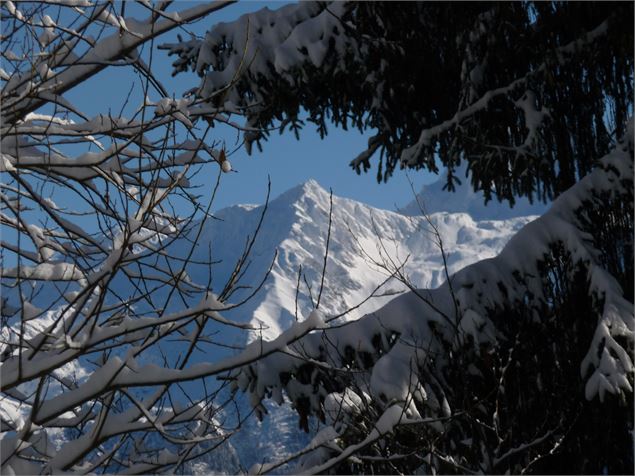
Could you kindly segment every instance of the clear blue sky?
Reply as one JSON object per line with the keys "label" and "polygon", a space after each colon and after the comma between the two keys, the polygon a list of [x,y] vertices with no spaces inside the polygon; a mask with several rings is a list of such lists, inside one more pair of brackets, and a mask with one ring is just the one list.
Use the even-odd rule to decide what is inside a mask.
{"label": "clear blue sky", "polygon": [[[229,159],[237,173],[225,175],[214,209],[238,203],[262,203],[266,193],[267,175],[271,176],[273,197],[311,178],[315,179],[324,187],[333,189],[334,194],[352,198],[380,208],[395,210],[395,205],[402,206],[412,200],[412,193],[405,173],[398,170],[388,183],[377,184],[375,168],[365,174],[357,175],[347,164],[364,148],[371,130],[364,135],[355,130],[343,131],[331,126],[329,135],[322,141],[311,125],[302,130],[299,142],[291,132],[281,136],[274,132],[264,145],[262,154],[255,146],[253,155],[249,157],[242,148]],[[109,68],[97,77],[69,92],[68,97],[82,109],[87,110],[90,115],[107,112],[104,107],[112,104],[113,113],[117,112],[134,78],[131,68]],[[199,79],[197,75],[190,72],[171,77],[171,59],[165,51],[156,48],[159,43],[176,41],[176,32],[161,37],[154,47],[153,68],[169,92],[177,97],[187,90],[198,85]],[[256,11],[267,6],[272,9],[276,9],[290,2],[268,2],[242,1],[225,8],[198,22],[190,30],[201,36],[217,22],[230,21],[245,13]],[[236,141],[236,132],[230,131],[222,132],[215,128],[214,140],[225,140],[227,149],[231,150]],[[420,172],[409,172],[417,190],[424,184],[436,180],[436,176]],[[193,2],[178,1],[171,9],[183,9],[191,6]],[[133,3],[125,14],[133,16],[136,10]]]}

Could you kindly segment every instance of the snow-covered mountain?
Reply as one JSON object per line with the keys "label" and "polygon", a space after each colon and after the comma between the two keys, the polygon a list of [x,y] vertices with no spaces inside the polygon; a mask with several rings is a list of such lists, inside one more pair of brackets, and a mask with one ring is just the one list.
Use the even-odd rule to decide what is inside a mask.
{"label": "snow-covered mountain", "polygon": [[[412,216],[374,208],[354,200],[333,196],[332,226],[323,292],[319,304],[327,315],[339,314],[365,300],[394,269],[403,265],[403,273],[414,287],[435,288],[446,279],[442,255],[434,229],[438,230],[446,255],[449,274],[475,261],[494,256],[514,233],[532,218],[518,217],[503,220],[475,220],[467,213],[437,212],[426,217]],[[252,253],[252,263],[243,281],[253,286],[265,275],[277,250],[271,273],[263,287],[248,304],[235,312],[243,320],[263,326],[263,335],[272,339],[295,320],[298,273],[301,266],[302,274],[298,296],[298,314],[300,319],[312,309],[311,299],[316,302],[319,293],[329,222],[329,193],[315,181],[311,180],[286,192],[270,202]],[[210,221],[197,245],[201,251],[211,249],[212,258],[224,260],[215,269],[215,277],[221,282],[229,275],[232,265],[242,252],[246,236],[253,233],[263,211],[263,206],[233,206],[217,213],[219,220]],[[378,307],[407,288],[396,280],[392,280],[378,292],[379,296],[347,314],[345,319],[352,319]]]}

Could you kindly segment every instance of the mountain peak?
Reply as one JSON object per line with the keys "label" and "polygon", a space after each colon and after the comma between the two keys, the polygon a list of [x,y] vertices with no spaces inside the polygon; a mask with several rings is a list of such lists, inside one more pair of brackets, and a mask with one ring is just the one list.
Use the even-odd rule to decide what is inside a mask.
{"label": "mountain peak", "polygon": [[328,193],[316,180],[311,178],[279,195],[274,201],[279,203],[294,202],[307,198],[316,201],[320,201],[329,196]]}
{"label": "mountain peak", "polygon": [[315,179],[311,178],[299,186],[305,193],[318,194],[327,193],[326,189],[321,186]]}

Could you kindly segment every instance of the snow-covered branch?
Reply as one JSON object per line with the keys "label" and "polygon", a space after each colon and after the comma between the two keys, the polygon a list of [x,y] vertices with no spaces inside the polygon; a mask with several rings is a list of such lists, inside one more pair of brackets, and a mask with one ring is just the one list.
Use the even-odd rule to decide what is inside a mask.
{"label": "snow-covered branch", "polygon": [[[2,472],[29,474],[44,472],[106,472],[129,473],[187,468],[190,461],[222,446],[245,417],[227,418],[223,413],[231,398],[223,383],[210,384],[208,377],[242,366],[283,347],[318,325],[313,319],[278,341],[251,346],[233,357],[209,337],[225,328],[229,333],[249,331],[253,327],[224,313],[241,305],[228,299],[243,284],[241,274],[225,282],[214,280],[224,294],[213,293],[210,272],[219,262],[198,247],[197,240],[209,223],[215,194],[224,174],[233,170],[225,151],[211,135],[215,119],[228,124],[228,118],[207,107],[202,121],[201,107],[190,98],[169,98],[153,64],[154,39],[178,27],[182,29],[232,2],[209,2],[185,9],[180,4],[140,2],[134,9],[147,12],[148,19],[141,21],[126,15],[128,3],[82,1],[3,3],[3,55],[2,88],[0,219],[3,234],[0,278],[2,282],[2,327],[0,333],[0,427]],[[136,80],[118,104],[99,104],[99,93],[93,99],[103,112],[89,115],[68,100],[68,91],[78,84],[100,86],[91,82],[101,70],[115,66],[129,69]],[[208,193],[200,194],[200,175],[217,177]],[[236,266],[249,260],[249,249]],[[197,381],[191,388],[180,383]]]}

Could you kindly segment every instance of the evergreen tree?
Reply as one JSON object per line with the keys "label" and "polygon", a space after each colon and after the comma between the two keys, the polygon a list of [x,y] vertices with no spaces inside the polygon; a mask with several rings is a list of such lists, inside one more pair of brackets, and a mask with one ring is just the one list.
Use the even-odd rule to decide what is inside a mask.
{"label": "evergreen tree", "polygon": [[[397,167],[423,168],[437,172],[440,163],[448,168],[448,187],[455,185],[454,169],[460,161],[467,161],[474,189],[484,190],[486,198],[512,201],[518,196],[551,200],[592,170],[594,160],[606,154],[612,141],[622,136],[633,104],[633,2],[471,2],[467,3],[407,2],[311,2],[245,16],[233,23],[216,25],[204,39],[163,46],[180,57],[174,64],[176,73],[190,67],[204,78],[193,94],[219,108],[244,114],[249,127],[291,129],[298,135],[303,109],[322,135],[327,133],[328,124],[374,131],[366,149],[350,163],[357,172],[369,170],[372,158],[378,155],[377,180],[387,180]],[[249,143],[267,138],[262,132],[247,132],[245,138]],[[232,78],[236,81],[232,89],[225,87]]]}
{"label": "evergreen tree", "polygon": [[[359,321],[311,333],[285,351],[232,373],[237,387],[249,392],[256,412],[262,412],[262,400],[286,392],[306,429],[309,416],[317,416],[328,425],[307,450],[303,465],[312,472],[360,473],[433,472],[450,473],[630,473],[633,467],[633,351],[635,328],[633,313],[633,147],[633,3],[585,2],[438,3],[434,2],[309,2],[247,15],[232,23],[216,25],[205,37],[163,46],[176,56],[175,73],[192,68],[203,80],[191,93],[212,112],[238,113],[246,116],[246,142],[262,145],[268,127],[300,131],[303,113],[325,135],[329,124],[375,131],[364,150],[350,163],[357,172],[370,170],[371,160],[378,155],[377,180],[387,180],[397,168],[447,169],[447,187],[453,189],[457,165],[466,161],[473,187],[490,199],[513,201],[519,196],[545,200],[557,198],[549,212],[520,231],[498,257],[466,267],[436,290],[413,290]],[[275,469],[276,464],[255,468],[262,472]]]}

